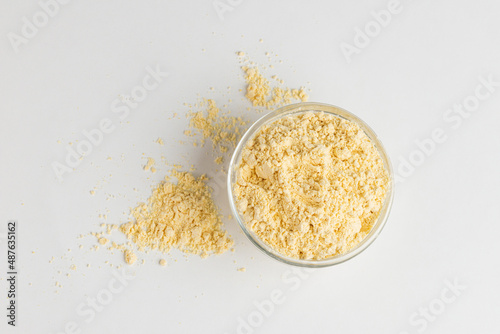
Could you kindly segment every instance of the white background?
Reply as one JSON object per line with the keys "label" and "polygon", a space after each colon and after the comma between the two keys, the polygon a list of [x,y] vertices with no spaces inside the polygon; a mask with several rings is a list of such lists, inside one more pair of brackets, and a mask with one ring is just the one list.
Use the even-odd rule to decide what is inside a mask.
{"label": "white background", "polygon": [[[10,32],[21,35],[24,16],[31,21],[40,8],[36,1],[0,1],[0,114],[1,164],[0,297],[2,333],[70,333],[73,325],[82,333],[270,333],[491,333],[500,331],[500,249],[499,236],[500,86],[455,128],[443,119],[448,109],[474,94],[480,76],[500,81],[500,3],[496,1],[401,1],[399,13],[348,62],[341,50],[341,42],[352,44],[357,30],[374,20],[370,12],[387,9],[389,1],[232,1],[219,17],[212,1],[70,1],[16,51],[7,38]],[[439,127],[447,138],[397,187],[393,209],[383,233],[363,254],[341,265],[308,273],[298,272],[261,254],[242,234],[234,220],[225,219],[225,226],[234,237],[236,252],[203,259],[174,251],[166,256],[168,267],[159,266],[160,253],[140,254],[147,264],[132,266],[135,278],[92,318],[78,314],[77,307],[106,290],[116,268],[104,263],[123,264],[122,255],[105,250],[89,251],[96,239],[76,237],[99,229],[99,214],[107,214],[106,223],[126,223],[129,208],[149,197],[151,187],[161,180],[170,168],[160,163],[162,154],[171,164],[196,165],[196,174],[216,175],[211,149],[179,144],[187,125],[185,103],[193,103],[205,96],[252,121],[261,116],[242,96],[245,85],[235,51],[243,51],[261,66],[266,66],[265,75],[283,78],[287,86],[311,88],[310,100],[338,105],[358,115],[372,126],[386,146],[396,169],[419,149],[414,141],[427,139]],[[64,162],[68,143],[84,140],[82,131],[96,128],[103,117],[111,119],[116,128],[60,183],[51,166],[54,161]],[[19,220],[18,328],[6,326],[6,220]],[[110,109],[111,102],[142,82],[148,66],[170,74],[122,123]],[[262,315],[255,304],[269,299],[273,290],[284,295],[270,314]],[[226,217],[229,213],[225,191],[218,191],[216,201]],[[158,173],[141,170],[148,156],[157,159]],[[446,281],[463,286],[451,302],[443,303],[451,297]],[[154,142],[159,136],[166,141],[163,147]],[[418,312],[430,312],[427,320]],[[264,52],[273,53],[270,62]]]}

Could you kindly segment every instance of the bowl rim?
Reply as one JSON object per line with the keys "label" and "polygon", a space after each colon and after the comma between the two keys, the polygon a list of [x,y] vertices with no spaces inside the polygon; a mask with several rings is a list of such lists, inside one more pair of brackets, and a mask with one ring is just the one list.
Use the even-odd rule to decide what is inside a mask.
{"label": "bowl rim", "polygon": [[[333,105],[323,103],[311,102],[302,102],[284,106],[272,111],[261,117],[249,127],[239,141],[232,155],[229,165],[227,179],[227,189],[231,210],[241,228],[248,239],[261,251],[272,258],[286,264],[303,267],[319,268],[336,265],[344,262],[357,256],[372,244],[382,231],[387,221],[392,205],[394,194],[394,178],[392,166],[388,155],[383,145],[374,131],[365,122],[355,115],[340,107]],[[358,124],[372,142],[377,150],[389,175],[389,181],[385,200],[378,217],[372,228],[366,237],[353,248],[346,253],[320,260],[313,260],[299,259],[286,256],[278,252],[261,240],[254,232],[247,228],[243,219],[237,209],[236,204],[236,199],[233,190],[233,180],[236,176],[236,166],[240,163],[242,151],[248,141],[255,136],[260,129],[265,125],[270,124],[280,118],[307,112],[322,112],[336,116]]]}

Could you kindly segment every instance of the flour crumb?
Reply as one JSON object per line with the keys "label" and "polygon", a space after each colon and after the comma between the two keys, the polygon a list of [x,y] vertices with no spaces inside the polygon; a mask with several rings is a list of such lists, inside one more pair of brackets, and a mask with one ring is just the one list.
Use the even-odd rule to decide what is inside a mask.
{"label": "flour crumb", "polygon": [[99,244],[104,245],[107,243],[108,243],[109,240],[106,238],[102,237],[98,239]]}
{"label": "flour crumb", "polygon": [[137,258],[136,254],[132,251],[128,249],[127,248],[124,252],[124,258],[126,263],[130,265],[134,264],[136,262]]}
{"label": "flour crumb", "polygon": [[147,163],[143,168],[145,171],[146,169],[146,171],[151,169],[151,167],[153,167],[155,163],[155,160],[153,158],[149,157]]}

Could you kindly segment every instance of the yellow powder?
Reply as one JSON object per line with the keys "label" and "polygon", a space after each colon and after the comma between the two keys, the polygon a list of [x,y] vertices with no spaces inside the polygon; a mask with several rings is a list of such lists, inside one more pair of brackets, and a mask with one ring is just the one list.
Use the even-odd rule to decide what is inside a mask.
{"label": "yellow powder", "polygon": [[99,244],[104,245],[109,241],[109,240],[103,237],[102,237],[98,239]]}
{"label": "yellow powder", "polygon": [[149,157],[148,160],[147,164],[142,168],[147,171],[147,170],[151,169],[154,165],[155,164],[155,160],[153,158]]}
{"label": "yellow powder", "polygon": [[112,250],[116,249],[124,251],[126,250],[126,248],[124,244],[117,244],[117,243],[113,241],[112,243],[111,241],[111,246],[108,247],[108,250]]}
{"label": "yellow powder", "polygon": [[[214,100],[206,99],[201,101],[197,106],[203,110],[194,112],[192,111],[188,112],[187,117],[189,117],[189,124],[192,129],[202,135],[202,139],[198,144],[201,146],[205,145],[206,139],[210,139],[212,143],[213,149],[223,153],[227,152],[229,148],[234,148],[241,134],[242,128],[248,123],[240,117],[231,116],[227,113],[223,114],[217,106]],[[195,134],[190,130],[185,130],[184,134],[187,136],[192,136]]]}
{"label": "yellow powder", "polygon": [[167,265],[167,261],[164,259],[160,259],[159,264],[162,266],[166,266]]}
{"label": "yellow powder", "polygon": [[146,204],[141,204],[131,211],[135,221],[121,225],[120,230],[137,246],[139,250],[154,249],[167,253],[172,248],[177,248],[184,252],[198,254],[205,257],[211,253],[220,254],[232,247],[233,242],[222,228],[222,222],[216,206],[212,200],[210,190],[206,183],[207,178],[203,175],[198,178],[187,172],[178,172],[173,170],[172,175],[178,179],[178,184],[164,182],[158,185]]}
{"label": "yellow powder", "polygon": [[[167,182],[158,185],[146,204],[141,204],[131,211],[135,220],[118,227],[141,251],[147,249],[157,249],[166,253],[172,248],[177,248],[185,252],[199,254],[204,257],[211,253],[221,253],[230,248],[233,242],[222,229],[222,224],[216,206],[212,201],[205,175],[195,179],[190,173],[173,172],[180,182],[176,184]],[[221,111],[214,100],[204,99],[197,104],[184,104],[192,109],[187,113],[190,128],[184,131],[185,135],[196,140],[191,144],[197,147],[205,144],[207,140],[212,142],[214,163],[221,165],[226,157],[234,148],[248,122],[239,117],[231,116],[229,111]],[[292,99],[306,101],[307,97],[303,89],[295,89],[272,87],[257,69],[244,68],[248,85],[247,96],[254,105],[271,107],[290,102]],[[118,249],[124,252],[125,261],[131,265],[138,257],[129,249],[132,245],[119,244],[102,237],[102,233],[93,233],[101,245],[109,244],[108,250]],[[156,171],[154,158],[148,158],[144,170]],[[108,235],[117,225],[105,225]],[[247,56],[241,51],[236,53],[244,62]],[[158,138],[155,142],[164,146],[164,139]],[[99,246],[95,245],[92,249],[97,252]],[[276,78],[277,82],[283,84],[282,80]],[[180,168],[174,164],[173,168]],[[172,117],[177,117],[177,112]],[[255,66],[254,62],[249,65]]]}
{"label": "yellow powder", "polygon": [[132,251],[128,249],[127,249],[125,250],[124,251],[124,258],[126,263],[130,265],[134,264],[136,262],[137,258],[136,254]]}
{"label": "yellow powder", "polygon": [[[277,87],[271,88],[269,80],[264,77],[256,67],[243,66],[242,68],[245,73],[245,78],[247,85],[246,93],[245,97],[255,106],[263,106],[270,110],[283,105],[290,104],[294,100],[304,102],[308,100],[308,96],[306,93],[304,88],[296,89],[285,88]],[[275,76],[272,77],[277,80]]]}
{"label": "yellow powder", "polygon": [[280,253],[294,258],[319,260],[345,253],[361,241],[370,231],[378,216],[386,195],[389,179],[388,174],[376,149],[370,140],[357,124],[334,116],[318,112],[309,112],[283,118],[262,128],[242,151],[242,160],[238,168],[237,181],[234,187],[238,207],[248,227],[252,230],[267,244]]}

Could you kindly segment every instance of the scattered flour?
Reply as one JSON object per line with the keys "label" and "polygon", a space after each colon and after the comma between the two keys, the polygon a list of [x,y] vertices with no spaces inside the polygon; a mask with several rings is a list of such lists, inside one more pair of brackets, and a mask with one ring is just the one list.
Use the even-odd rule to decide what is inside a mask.
{"label": "scattered flour", "polygon": [[292,100],[304,102],[308,100],[308,96],[303,87],[299,89],[283,88],[278,86],[271,88],[270,82],[262,75],[257,67],[242,66],[242,70],[244,71],[247,85],[245,97],[255,106],[262,106],[271,109],[291,103]]}

